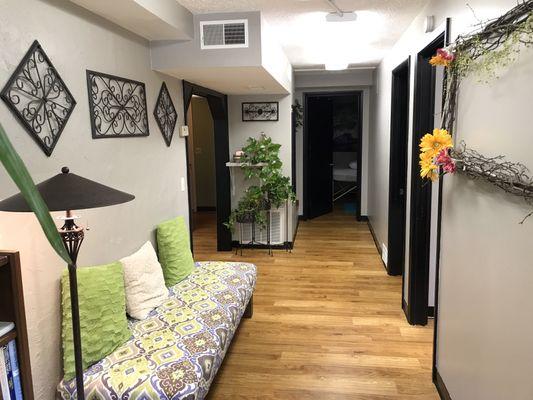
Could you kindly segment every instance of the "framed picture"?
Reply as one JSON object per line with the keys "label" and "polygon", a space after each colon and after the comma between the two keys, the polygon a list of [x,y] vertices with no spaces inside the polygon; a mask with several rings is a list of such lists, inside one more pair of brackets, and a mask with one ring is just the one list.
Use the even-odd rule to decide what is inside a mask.
{"label": "framed picture", "polygon": [[99,72],[87,70],[87,82],[89,98],[89,109],[91,121],[92,135],[94,139],[103,138],[149,136],[149,132],[145,88],[144,83]]}
{"label": "framed picture", "polygon": [[242,121],[246,122],[257,121],[279,121],[279,102],[242,102]]}

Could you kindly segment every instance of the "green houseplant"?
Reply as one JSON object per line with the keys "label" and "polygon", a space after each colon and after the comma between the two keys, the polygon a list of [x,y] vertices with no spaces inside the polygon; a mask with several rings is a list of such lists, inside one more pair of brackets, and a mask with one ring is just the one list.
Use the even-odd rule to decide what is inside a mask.
{"label": "green houseplant", "polygon": [[267,223],[265,212],[272,207],[279,207],[287,200],[293,201],[295,197],[289,178],[283,175],[281,169],[283,165],[279,157],[281,145],[274,143],[270,137],[262,134],[259,139],[249,137],[243,149],[244,154],[241,167],[247,180],[259,178],[259,185],[252,185],[247,188],[237,207],[230,215],[229,219],[225,224],[232,232],[236,222],[250,223],[254,222],[263,228]]}
{"label": "green houseplant", "polygon": [[36,216],[50,244],[57,254],[68,264],[73,264],[59,234],[56,226],[45,203],[35,185],[25,165],[9,140],[1,124],[0,125],[0,161],[3,165],[11,178],[17,186],[28,204]]}

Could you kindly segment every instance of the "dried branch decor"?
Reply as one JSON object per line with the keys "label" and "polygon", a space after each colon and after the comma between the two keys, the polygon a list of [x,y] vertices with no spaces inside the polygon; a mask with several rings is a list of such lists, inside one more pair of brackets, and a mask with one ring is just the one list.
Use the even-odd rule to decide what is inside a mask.
{"label": "dried branch decor", "polygon": [[436,180],[440,174],[460,172],[474,179],[481,179],[494,185],[508,193],[522,197],[533,206],[533,180],[529,171],[523,164],[507,161],[503,155],[487,157],[461,143],[458,148],[453,149],[453,141],[451,136],[456,126],[457,110],[457,101],[461,79],[473,73],[479,74],[481,80],[486,82],[495,77],[497,68],[505,67],[514,61],[521,49],[533,45],[533,0],[527,0],[521,2],[515,7],[500,17],[483,23],[479,23],[474,32],[464,35],[458,36],[455,42],[443,49],[439,49],[430,62],[433,66],[441,65],[446,67],[446,81],[442,114],[441,129],[435,129],[433,134],[428,134],[423,137],[420,144],[420,155],[421,177]]}

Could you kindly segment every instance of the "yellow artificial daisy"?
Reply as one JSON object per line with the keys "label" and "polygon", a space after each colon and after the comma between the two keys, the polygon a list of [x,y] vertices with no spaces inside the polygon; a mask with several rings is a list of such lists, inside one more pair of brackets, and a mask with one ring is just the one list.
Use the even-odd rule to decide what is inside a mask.
{"label": "yellow artificial daisy", "polygon": [[438,179],[439,173],[438,166],[437,166],[431,162],[425,162],[421,161],[420,163],[421,167],[420,176],[423,178],[432,179],[430,180],[435,181]]}
{"label": "yellow artificial daisy", "polygon": [[453,147],[452,136],[444,129],[434,129],[433,134],[427,134],[423,136],[421,140],[419,145],[420,149],[423,153],[428,153],[428,156],[434,157],[442,150],[447,149]]}

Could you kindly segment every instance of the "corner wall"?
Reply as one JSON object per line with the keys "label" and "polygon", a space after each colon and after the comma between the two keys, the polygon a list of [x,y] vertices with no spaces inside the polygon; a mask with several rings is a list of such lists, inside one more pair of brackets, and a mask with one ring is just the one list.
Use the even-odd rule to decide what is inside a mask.
{"label": "corner wall", "polygon": [[[39,182],[58,173],[62,166],[68,165],[72,172],[134,194],[137,198],[129,203],[112,207],[76,212],[81,216],[80,223],[90,228],[81,249],[79,261],[81,265],[93,265],[115,261],[135,251],[150,238],[157,223],[180,214],[187,220],[188,207],[187,192],[180,189],[180,180],[186,176],[185,143],[177,134],[177,127],[183,123],[183,110],[181,81],[153,72],[150,65],[150,50],[147,42],[69,2],[56,0],[18,0],[0,2],[0,85],[4,85],[34,39],[38,39],[78,102],[50,159],[45,155],[7,109],[4,103],[0,102],[0,120],[14,145],[27,165],[35,181]],[[59,279],[65,265],[51,250],[33,214],[1,213],[0,214],[0,248],[21,251],[22,272],[29,336],[33,379],[36,400],[47,400],[55,398],[55,388],[61,377]],[[145,82],[150,132],[150,137],[94,140],[91,137],[85,72],[88,68]],[[167,83],[179,116],[171,148],[167,147],[153,117],[153,111],[162,80]],[[4,170],[0,168],[0,199],[18,192]]]}
{"label": "corner wall", "polygon": [[[531,210],[522,200],[505,194],[489,185],[468,179],[460,174],[444,178],[439,293],[437,368],[453,400],[532,399],[533,383],[530,377],[533,366],[533,346],[530,339],[533,333],[533,304],[530,299],[533,288],[533,259],[531,255],[533,224],[530,220],[521,226],[518,222]],[[518,60],[500,71],[499,78],[487,84],[479,82],[479,77],[473,76],[463,81],[459,98],[458,125],[456,129],[456,144],[463,140],[470,146],[487,155],[505,154],[509,160],[522,162],[533,170],[531,151],[533,140],[530,130],[530,89],[533,84],[533,51],[522,52]],[[413,88],[416,53],[429,43],[434,34],[423,34],[423,23],[426,15],[435,15],[437,26],[442,27],[446,17],[452,17],[452,37],[471,31],[470,26],[480,19],[495,18],[517,4],[514,0],[482,0],[468,1],[476,16],[461,0],[432,0],[414,21],[376,71],[374,134],[371,138],[369,150],[369,217],[380,242],[387,242],[388,187],[391,90],[391,71],[408,57],[412,55],[410,113],[413,109]]]}

